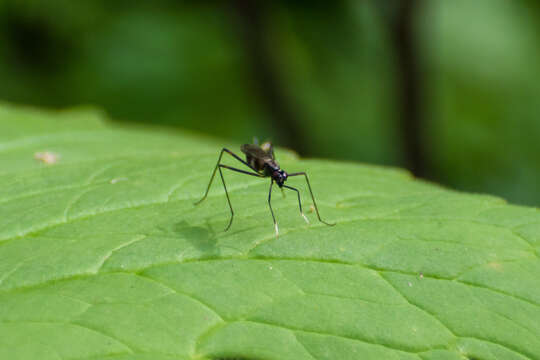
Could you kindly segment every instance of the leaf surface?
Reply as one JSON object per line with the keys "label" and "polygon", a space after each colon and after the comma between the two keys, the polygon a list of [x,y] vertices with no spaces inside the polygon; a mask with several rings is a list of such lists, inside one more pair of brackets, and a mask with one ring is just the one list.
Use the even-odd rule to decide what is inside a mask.
{"label": "leaf surface", "polygon": [[[454,192],[414,179],[404,171],[365,165],[301,159],[284,150],[276,152],[281,166],[291,172],[307,170],[323,218],[339,223],[331,228],[317,221],[303,178],[289,178],[288,184],[299,188],[310,225],[302,220],[294,191],[283,197],[275,188],[272,203],[281,229],[276,239],[267,203],[269,180],[224,171],[235,215],[231,229],[224,233],[230,215],[220,178],[216,178],[207,199],[196,207],[192,204],[202,197],[222,145],[238,153],[238,145],[223,144],[204,138],[157,129],[110,127],[98,112],[90,110],[47,112],[1,105],[0,116],[0,359],[107,359],[132,360],[161,359],[323,360],[338,359],[540,359],[540,212],[536,209],[509,205],[498,198]],[[226,164],[242,168],[242,164],[227,156]],[[52,162],[36,155],[53,154]]]}

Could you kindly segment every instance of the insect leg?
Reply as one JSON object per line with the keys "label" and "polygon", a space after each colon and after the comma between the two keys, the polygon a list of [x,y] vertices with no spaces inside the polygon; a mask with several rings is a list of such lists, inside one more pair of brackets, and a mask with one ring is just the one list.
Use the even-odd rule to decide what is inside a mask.
{"label": "insect leg", "polygon": [[227,231],[230,227],[232,224],[233,219],[234,217],[234,213],[230,200],[228,193],[223,175],[221,169],[222,166],[220,164],[218,168],[219,170],[220,176],[222,180],[223,185],[228,203],[229,207],[230,207],[231,215],[230,220],[227,226],[224,231]]}
{"label": "insect leg", "polygon": [[[229,154],[242,163],[247,166],[251,169],[255,171],[248,163],[243,160],[238,156],[231,151],[225,148],[223,148],[220,153],[218,160],[212,174],[205,193],[202,198],[198,201],[194,203],[194,205],[198,205],[199,204],[204,200],[205,200],[207,196],[217,170],[221,164],[220,163],[222,157],[224,152],[228,153]],[[243,171],[239,170],[237,171],[241,172]]]}
{"label": "insect leg", "polygon": [[268,202],[271,213],[273,220],[275,229],[276,237],[278,237],[278,232],[279,234],[278,227],[274,214],[271,204],[271,197],[272,189],[274,181],[272,178],[271,181],[268,198]]}
{"label": "insect leg", "polygon": [[[223,148],[221,153],[226,152],[232,156],[237,160],[239,161],[251,169],[256,172],[257,170],[252,167],[252,166],[237,155],[235,154],[231,151],[225,148]],[[220,156],[221,158],[221,155]]]}
{"label": "insect leg", "polygon": [[223,164],[219,164],[220,169],[221,168],[224,168],[237,172],[244,174],[253,176],[258,177],[265,177],[264,175],[257,173],[246,171],[232,167]]}
{"label": "insect leg", "polygon": [[325,224],[330,226],[334,226],[336,224],[334,223],[329,223],[321,219],[316,202],[312,191],[308,177],[306,173],[304,172],[299,172],[295,173],[291,173],[287,175],[290,177],[293,176],[304,176],[306,180],[310,194],[312,198],[313,202],[316,212],[319,221]]}
{"label": "insect leg", "polygon": [[229,207],[230,207],[231,213],[231,217],[229,222],[225,230],[224,231],[228,230],[232,224],[234,213],[230,200],[226,186],[223,174],[221,170],[223,168],[227,169],[244,174],[245,174],[257,177],[263,177],[263,176],[257,173],[253,173],[221,164],[219,164],[218,167],[220,175],[224,188]]}
{"label": "insect leg", "polygon": [[308,224],[309,224],[309,220],[308,219],[303,212],[301,203],[301,199],[299,190],[293,187],[287,186],[288,185],[283,185],[283,187],[296,191],[298,196],[299,207],[301,215]]}

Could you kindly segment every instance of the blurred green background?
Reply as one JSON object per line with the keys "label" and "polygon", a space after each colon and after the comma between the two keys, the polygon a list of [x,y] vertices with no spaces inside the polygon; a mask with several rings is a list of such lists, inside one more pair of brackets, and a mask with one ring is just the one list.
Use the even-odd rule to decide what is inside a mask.
{"label": "blurred green background", "polygon": [[149,123],[187,129],[241,142],[250,142],[253,135],[290,148],[305,156],[350,160],[409,168],[416,175],[461,190],[497,194],[513,202],[539,206],[540,188],[536,182],[540,174],[540,8],[538,1],[476,0],[413,0],[288,1],[260,2],[243,0],[227,1],[170,1],[0,0],[0,100],[52,108],[88,104],[102,107],[115,121]]}

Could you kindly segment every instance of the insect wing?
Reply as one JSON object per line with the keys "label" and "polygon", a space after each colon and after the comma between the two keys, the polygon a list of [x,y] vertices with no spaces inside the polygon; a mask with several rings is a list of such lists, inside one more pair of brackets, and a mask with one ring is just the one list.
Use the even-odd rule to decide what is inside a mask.
{"label": "insect wing", "polygon": [[257,145],[249,144],[245,144],[241,146],[241,151],[247,155],[253,158],[258,159],[265,161],[272,160],[272,159],[271,155],[266,152],[260,147]]}

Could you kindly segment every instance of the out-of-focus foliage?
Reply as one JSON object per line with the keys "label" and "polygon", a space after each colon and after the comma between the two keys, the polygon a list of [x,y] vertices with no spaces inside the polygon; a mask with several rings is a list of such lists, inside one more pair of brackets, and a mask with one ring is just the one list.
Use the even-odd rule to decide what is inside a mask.
{"label": "out-of-focus foliage", "polygon": [[114,118],[181,126],[228,136],[240,131],[241,136],[252,136],[254,128],[245,129],[248,119],[255,118],[254,99],[246,89],[240,62],[240,52],[233,40],[229,22],[224,12],[212,6],[191,6],[162,2],[143,3],[94,1],[73,1],[57,0],[45,6],[40,2],[5,2],[3,8],[1,42],[7,45],[2,48],[0,75],[3,81],[0,97],[25,103],[59,106],[76,103],[90,103],[103,106]]}
{"label": "out-of-focus foliage", "polygon": [[[259,88],[241,32],[236,2],[156,1],[152,2],[55,0],[47,2],[6,0],[0,3],[0,99],[44,106],[58,107],[83,103],[101,106],[114,118],[181,127],[241,141],[249,141],[253,135],[272,138],[279,145],[281,134],[273,122]],[[422,1],[415,15],[422,72],[418,75],[424,92],[422,107],[427,115],[422,137],[429,147],[428,159],[431,178],[456,188],[499,194],[517,203],[540,204],[540,190],[535,182],[540,174],[540,163],[535,158],[539,152],[540,122],[540,43],[536,40],[540,26],[540,10],[534,2],[497,0],[453,1]],[[373,0],[349,2],[276,2],[264,5],[263,19],[269,62],[275,65],[282,95],[291,100],[306,146],[305,155],[365,161],[374,163],[403,165],[402,140],[398,125],[396,53],[392,46],[386,16],[394,11],[389,3],[383,5]]]}
{"label": "out-of-focus foliage", "polygon": [[538,205],[540,201],[540,189],[537,184],[540,173],[540,67],[540,43],[537,38],[540,28],[540,9],[522,1],[483,1],[434,2],[424,13],[421,32],[429,71],[425,74],[429,90],[426,106],[430,109],[429,125],[425,135],[433,150],[432,161],[439,178],[455,187],[484,192],[497,193],[515,201]]}

